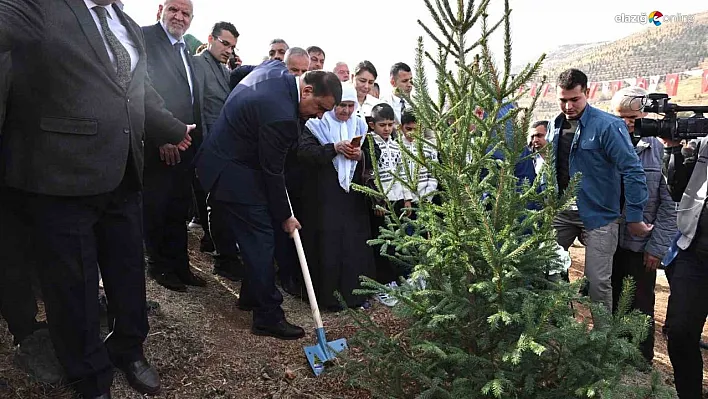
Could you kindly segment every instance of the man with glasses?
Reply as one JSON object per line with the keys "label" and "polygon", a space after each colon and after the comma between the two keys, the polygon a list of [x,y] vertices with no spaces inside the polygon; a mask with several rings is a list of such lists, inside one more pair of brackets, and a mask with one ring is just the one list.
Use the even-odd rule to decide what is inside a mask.
{"label": "man with glasses", "polygon": [[[236,49],[239,33],[233,24],[226,22],[218,22],[214,26],[208,40],[207,50],[194,57],[194,62],[198,77],[198,81],[204,92],[202,107],[202,115],[206,128],[206,136],[210,133],[217,119],[230,92],[229,81],[229,72],[225,65]],[[210,224],[207,211],[206,196],[200,184],[194,184],[194,193],[199,222],[203,228],[204,232],[200,247],[201,252],[215,252],[214,274],[233,280],[240,279],[242,265],[237,255],[238,250],[230,257],[231,251],[227,248],[221,248],[212,241],[212,235],[219,233],[218,220],[212,216]],[[210,228],[216,223],[215,232]]]}
{"label": "man with glasses", "polygon": [[217,22],[208,38],[207,50],[194,57],[195,66],[199,74],[199,78],[203,79],[204,100],[203,105],[203,118],[208,134],[219,115],[226,99],[230,92],[226,64],[235,52],[239,34],[234,25],[228,22]]}

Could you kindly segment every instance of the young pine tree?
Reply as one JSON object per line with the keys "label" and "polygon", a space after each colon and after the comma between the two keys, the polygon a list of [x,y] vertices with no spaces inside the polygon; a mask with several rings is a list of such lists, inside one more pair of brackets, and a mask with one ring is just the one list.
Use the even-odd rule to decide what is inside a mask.
{"label": "young pine tree", "polygon": [[[487,11],[489,0],[474,5],[472,1],[424,0],[439,33],[418,21],[439,48],[435,57],[424,51],[422,37],[418,45],[415,75],[415,95],[407,101],[412,104],[419,126],[414,143],[431,146],[440,154],[437,163],[404,149],[404,165],[399,182],[415,192],[418,167],[425,166],[438,181],[440,201],[419,200],[415,220],[395,213],[393,204],[388,204],[387,226],[371,244],[382,244],[382,255],[395,248],[395,259],[414,270],[411,281],[422,281],[426,284],[404,284],[395,291],[364,277],[364,293],[386,292],[400,300],[393,313],[403,327],[393,336],[362,313],[348,312],[361,329],[349,343],[365,360],[347,362],[346,369],[353,383],[370,390],[375,397],[396,398],[519,398],[626,397],[655,397],[663,393],[657,382],[641,389],[623,386],[621,378],[640,357],[637,345],[646,335],[647,319],[637,313],[627,313],[627,302],[624,298],[615,317],[578,295],[580,283],[550,282],[545,275],[558,264],[552,219],[571,202],[580,177],[575,175],[566,194],[560,197],[554,184],[541,185],[542,181],[555,182],[552,168],[547,168],[532,182],[517,177],[519,165],[528,160],[526,136],[536,98],[528,110],[513,106],[524,93],[523,86],[539,69],[542,59],[515,76],[511,76],[510,8],[507,0],[502,18],[490,25]],[[504,37],[503,65],[498,70],[488,45],[491,35],[500,29]],[[435,100],[429,95],[425,59],[434,64],[438,94]],[[578,305],[593,312],[594,327],[578,319]],[[379,190],[355,187],[385,202],[378,180]],[[625,285],[625,293],[632,290],[631,282]]]}

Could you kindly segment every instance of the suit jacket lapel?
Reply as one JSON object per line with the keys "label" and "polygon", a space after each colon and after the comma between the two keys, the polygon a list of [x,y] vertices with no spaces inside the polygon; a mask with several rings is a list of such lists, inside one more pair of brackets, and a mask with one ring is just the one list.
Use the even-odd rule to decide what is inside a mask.
{"label": "suit jacket lapel", "polygon": [[206,50],[203,57],[205,57],[215,75],[216,75],[217,80],[224,90],[229,91],[229,86],[226,74],[221,64]]}
{"label": "suit jacket lapel", "polygon": [[198,82],[193,62],[193,57],[189,54],[189,50],[185,50],[187,53],[186,60],[187,58],[187,64],[189,67],[189,72],[191,76],[193,95],[194,100],[195,104],[196,104],[201,96],[200,93],[200,86]]}
{"label": "suit jacket lapel", "polygon": [[117,76],[115,68],[109,57],[105,44],[91,13],[82,0],[64,0],[73,11],[77,18],[81,28],[98,58],[104,66],[108,74],[117,86]]}

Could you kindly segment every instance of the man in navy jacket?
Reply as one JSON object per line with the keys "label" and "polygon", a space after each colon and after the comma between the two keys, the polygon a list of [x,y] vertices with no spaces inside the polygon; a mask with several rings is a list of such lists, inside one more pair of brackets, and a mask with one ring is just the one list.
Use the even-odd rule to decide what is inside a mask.
{"label": "man in navy jacket", "polygon": [[197,173],[213,206],[213,219],[218,218],[227,229],[227,233],[215,236],[216,240],[232,240],[239,244],[246,269],[246,276],[242,285],[239,307],[253,310],[252,333],[284,339],[296,339],[305,335],[303,329],[287,322],[281,307],[282,296],[275,285],[274,254],[274,226],[280,226],[290,235],[301,226],[290,209],[283,170],[287,151],[298,138],[303,124],[308,118],[321,117],[341,100],[341,82],[332,72],[312,71],[298,78],[289,74],[285,64],[276,59],[262,64],[246,77],[231,93],[218,120],[203,146],[197,161]]}

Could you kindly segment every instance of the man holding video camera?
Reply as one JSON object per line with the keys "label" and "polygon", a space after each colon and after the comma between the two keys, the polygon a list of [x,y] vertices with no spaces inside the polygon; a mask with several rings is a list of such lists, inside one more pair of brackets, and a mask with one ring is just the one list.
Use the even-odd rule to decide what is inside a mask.
{"label": "man holding video camera", "polygon": [[671,274],[670,285],[670,293],[666,319],[669,355],[674,371],[675,385],[680,399],[702,398],[703,363],[699,345],[704,324],[708,315],[708,211],[706,211],[706,194],[708,186],[708,139],[704,137],[699,140],[695,150],[690,146],[682,147],[679,137],[674,134],[672,139],[665,139],[664,160],[664,174],[673,200],[679,202],[677,223],[680,233],[675,244],[676,255],[666,272]]}

